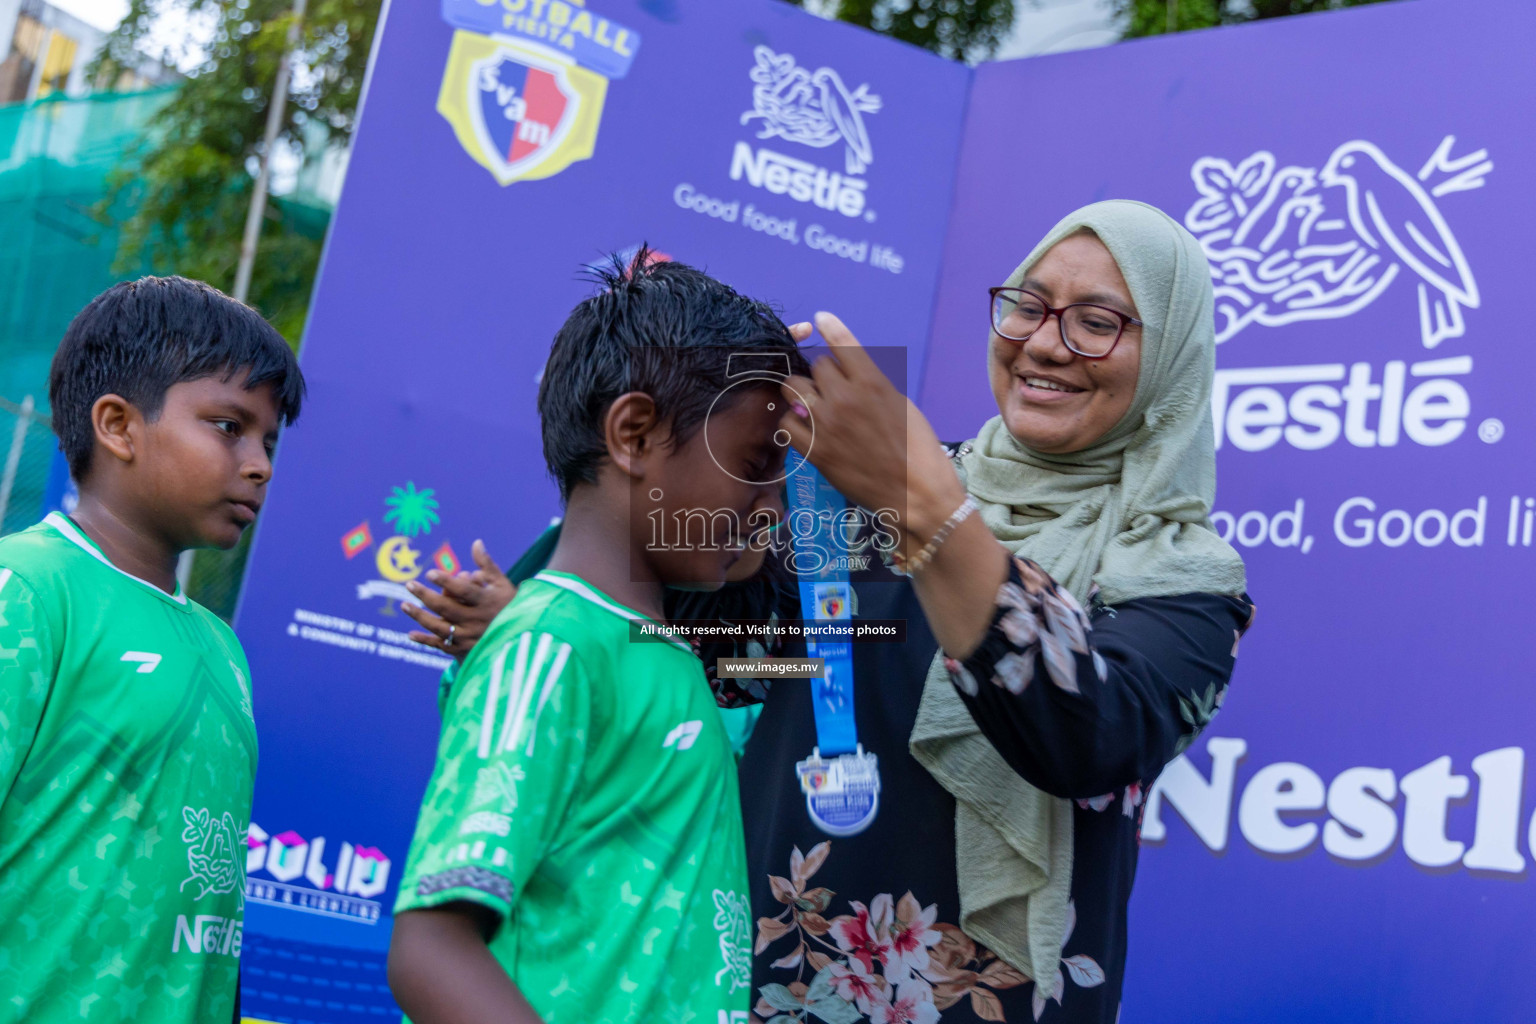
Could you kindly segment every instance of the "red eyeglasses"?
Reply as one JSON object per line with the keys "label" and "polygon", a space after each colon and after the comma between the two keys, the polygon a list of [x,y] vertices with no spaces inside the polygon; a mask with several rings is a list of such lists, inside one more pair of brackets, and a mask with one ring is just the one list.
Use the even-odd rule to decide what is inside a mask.
{"label": "red eyeglasses", "polygon": [[1053,315],[1057,317],[1063,341],[1069,350],[1087,359],[1103,359],[1109,355],[1129,325],[1141,326],[1143,322],[1109,307],[1090,303],[1075,303],[1060,307],[1052,307],[1038,294],[1022,288],[996,287],[989,289],[992,328],[999,336],[1007,341],[1024,343]]}

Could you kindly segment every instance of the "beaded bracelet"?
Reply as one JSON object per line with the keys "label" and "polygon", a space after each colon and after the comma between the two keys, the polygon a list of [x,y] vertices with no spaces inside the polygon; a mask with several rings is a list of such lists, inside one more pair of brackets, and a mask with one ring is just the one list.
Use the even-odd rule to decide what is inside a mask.
{"label": "beaded bracelet", "polygon": [[952,513],[920,551],[909,559],[896,552],[892,552],[892,570],[901,575],[910,577],[926,567],[932,560],[939,547],[944,543],[957,526],[979,509],[973,497],[968,495],[959,507]]}

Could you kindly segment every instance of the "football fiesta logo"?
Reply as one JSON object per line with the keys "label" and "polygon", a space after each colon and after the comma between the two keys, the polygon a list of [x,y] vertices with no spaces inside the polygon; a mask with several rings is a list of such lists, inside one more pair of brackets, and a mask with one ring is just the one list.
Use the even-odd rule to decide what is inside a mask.
{"label": "football fiesta logo", "polygon": [[585,9],[585,0],[502,0],[498,5],[477,0],[443,0],[442,14],[456,29],[436,105],[467,153],[503,184],[549,177],[593,155],[608,82],[627,74],[640,41],[637,33]]}

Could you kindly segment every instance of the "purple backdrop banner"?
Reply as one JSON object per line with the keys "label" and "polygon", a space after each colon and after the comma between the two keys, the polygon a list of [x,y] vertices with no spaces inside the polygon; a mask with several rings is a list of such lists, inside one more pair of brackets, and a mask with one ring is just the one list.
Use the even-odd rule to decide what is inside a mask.
{"label": "purple backdrop banner", "polygon": [[381,975],[390,905],[437,738],[436,658],[404,640],[403,585],[430,567],[464,565],[476,536],[507,561],[559,511],[543,470],[534,397],[550,338],[573,304],[590,292],[578,268],[643,241],[782,306],[792,319],[833,308],[870,344],[906,346],[922,404],[942,438],[970,438],[993,409],[984,374],[984,297],[1063,213],[1098,198],[1142,198],[1178,217],[1204,244],[1217,280],[1219,527],[1246,555],[1259,614],[1222,715],[1148,798],[1124,1022],[1519,1021],[1536,1002],[1536,981],[1515,966],[1531,955],[1529,865],[1536,839],[1523,744],[1536,716],[1526,691],[1536,666],[1517,583],[1535,566],[1536,487],[1525,281],[1536,268],[1531,121],[1536,13],[1523,3],[1416,0],[970,70],[772,0],[447,1],[392,5],[377,47],[363,116],[302,353],[313,394],[303,422],[287,436],[237,623],[252,662],[264,751],[248,854],[246,1009],[270,1020],[356,1020],[393,1012]]}
{"label": "purple backdrop banner", "polygon": [[573,305],[592,292],[581,266],[645,242],[806,319],[816,309],[842,309],[887,345],[908,348],[908,379],[916,379],[930,322],[970,71],[850,26],[826,23],[777,0],[722,3],[620,0],[580,2],[391,3],[377,48],[344,196],[336,214],[301,358],[312,389],[303,422],[284,438],[280,472],[263,519],[237,624],[259,679],[263,757],[250,840],[245,1009],[271,1020],[353,1020],[391,1011],[382,971],[390,907],[437,742],[436,676],[446,661],[406,641],[405,583],[431,567],[467,564],[477,536],[506,564],[560,511],[543,465],[534,397],[551,340]]}
{"label": "purple backdrop banner", "polygon": [[[1213,406],[1220,448],[1216,524],[1245,555],[1258,612],[1223,710],[1193,749],[1165,772],[1146,811],[1123,1016],[1124,1022],[1418,1022],[1527,1020],[1536,1004],[1536,977],[1512,966],[1532,957],[1532,803],[1524,748],[1536,724],[1536,650],[1528,640],[1523,582],[1536,567],[1531,527],[1536,421],[1530,394],[1536,357],[1515,325],[1526,319],[1536,261],[1536,206],[1529,197],[1536,147],[1529,131],[1536,70],[1523,43],[1536,29],[1530,5],[1420,0],[980,68],[975,75],[921,403],[942,437],[971,437],[990,398],[984,377],[985,287],[1000,283],[1057,219],[1079,205],[1108,197],[1146,200],[1183,222],[1203,243],[1217,277],[1218,371]],[[1041,145],[1018,125],[1046,126]]]}

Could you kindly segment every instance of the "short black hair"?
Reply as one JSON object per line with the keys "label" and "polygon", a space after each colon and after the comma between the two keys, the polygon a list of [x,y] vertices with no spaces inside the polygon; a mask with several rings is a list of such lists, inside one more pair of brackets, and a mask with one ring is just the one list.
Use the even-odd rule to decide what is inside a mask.
{"label": "short black hair", "polygon": [[744,296],[700,270],[666,258],[642,245],[636,252],[616,254],[588,269],[601,291],[577,305],[555,337],[538,392],[545,462],[566,501],[577,484],[596,482],[598,466],[608,458],[603,421],[614,399],[635,390],[652,396],[660,420],[670,423],[672,444],[681,446],[701,426],[716,398],[730,385],[732,354],[763,352],[795,374],[808,374],[809,365],[773,307]]}
{"label": "short black hair", "polygon": [[215,376],[231,379],[237,372],[247,371],[246,389],[271,384],[283,422],[291,425],[298,417],[306,388],[296,357],[282,336],[255,310],[204,283],[182,277],[146,277],[112,286],[92,300],[72,321],[52,361],[49,385],[53,427],[76,481],[88,471],[95,442],[90,408],[102,395],[117,394],[132,403],[151,421],[161,412],[167,390],[174,384]]}

